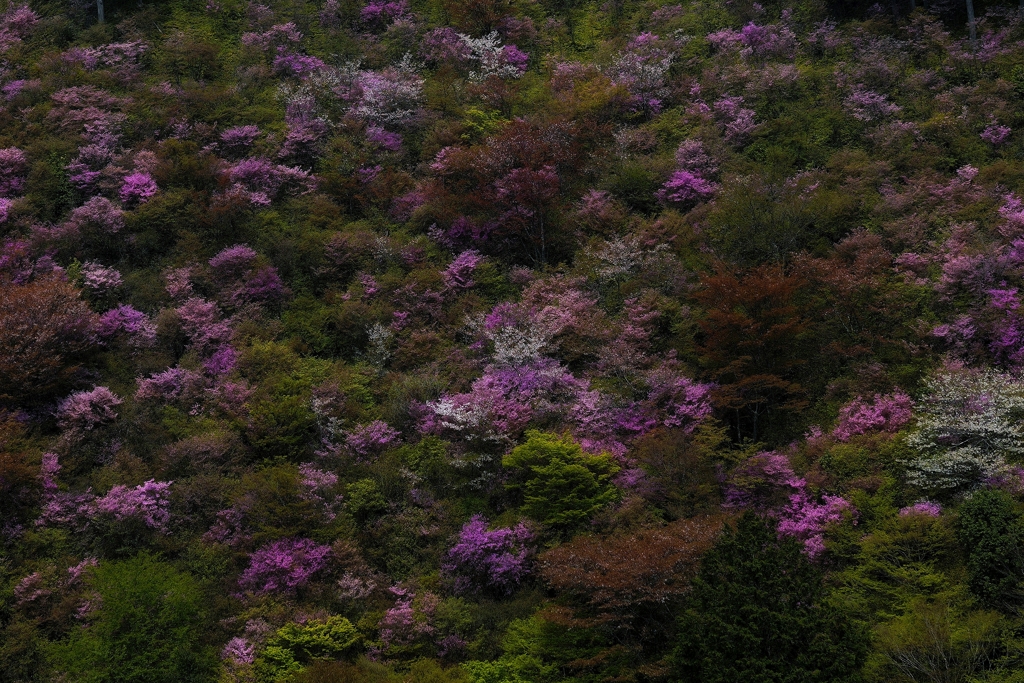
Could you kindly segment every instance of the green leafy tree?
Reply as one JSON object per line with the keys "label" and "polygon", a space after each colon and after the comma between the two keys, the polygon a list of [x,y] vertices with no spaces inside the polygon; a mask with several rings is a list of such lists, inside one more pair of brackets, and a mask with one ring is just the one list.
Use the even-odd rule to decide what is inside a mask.
{"label": "green leafy tree", "polygon": [[65,672],[77,683],[197,683],[214,680],[215,660],[211,649],[202,642],[205,601],[199,586],[193,578],[151,555],[143,554],[129,560],[99,564],[91,577],[92,587],[99,596],[101,606],[92,622],[76,630],[69,639],[56,645],[53,651],[56,670]]}
{"label": "green leafy tree", "polygon": [[361,636],[349,620],[337,614],[324,620],[312,620],[304,624],[289,623],[279,629],[268,641],[267,645],[255,663],[255,670],[260,680],[270,682],[286,680],[312,662],[317,661],[332,661],[346,658],[353,653],[362,640]]}
{"label": "green leafy tree", "polygon": [[1022,602],[1021,580],[1024,576],[1024,553],[1021,546],[1024,541],[1024,525],[1009,494],[998,490],[985,490],[975,494],[960,507],[959,514],[958,537],[967,554],[968,583],[972,592],[988,606],[1004,609],[1011,609]]}
{"label": "green leafy tree", "polygon": [[579,444],[570,438],[530,430],[526,442],[504,457],[502,462],[505,467],[521,470],[520,480],[508,485],[509,490],[523,494],[522,512],[529,517],[563,533],[569,532],[590,518],[596,511],[616,498],[617,492],[610,479],[619,469],[608,454],[591,455],[584,452]]}
{"label": "green leafy tree", "polygon": [[820,571],[802,554],[800,543],[790,538],[780,539],[767,522],[749,513],[740,519],[736,530],[728,529],[718,544],[705,557],[687,607],[679,621],[678,645],[673,655],[676,680],[706,683],[816,683],[854,681],[866,656],[868,643],[865,631],[844,612],[828,603]]}

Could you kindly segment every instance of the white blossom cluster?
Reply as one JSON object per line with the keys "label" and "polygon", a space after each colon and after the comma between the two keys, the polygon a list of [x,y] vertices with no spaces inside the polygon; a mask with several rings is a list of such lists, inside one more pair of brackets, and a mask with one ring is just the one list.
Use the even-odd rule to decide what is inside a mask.
{"label": "white blossom cluster", "polygon": [[541,357],[543,350],[557,330],[552,331],[551,326],[534,321],[488,329],[485,325],[483,316],[472,318],[467,316],[466,323],[472,332],[488,339],[493,345],[492,357],[495,364],[501,366],[521,366]]}
{"label": "white blossom cluster", "polygon": [[652,248],[646,247],[638,236],[630,235],[623,238],[618,237],[595,248],[589,247],[585,250],[585,255],[592,257],[600,262],[596,269],[599,276],[604,280],[609,280],[655,264],[669,246],[665,244],[659,244]]}
{"label": "white blossom cluster", "polygon": [[366,354],[367,361],[372,365],[379,367],[383,367],[391,357],[390,344],[393,337],[393,333],[391,329],[378,322],[368,327],[367,331],[368,339]]}
{"label": "white blossom cluster", "polygon": [[471,58],[479,64],[479,70],[471,72],[469,76],[470,80],[482,81],[492,75],[504,79],[519,79],[522,75],[522,71],[504,59],[504,47],[497,31],[492,32],[479,38],[473,38],[464,34],[459,34],[460,38],[470,51]]}
{"label": "white blossom cluster", "polygon": [[908,438],[908,444],[921,454],[908,465],[908,481],[913,485],[936,491],[955,492],[969,489],[1006,468],[1008,459],[1024,458],[1024,427],[1020,424],[1024,413],[1024,380],[990,370],[980,371],[957,369],[938,374],[927,382],[928,394],[920,403],[917,418],[918,430]]}

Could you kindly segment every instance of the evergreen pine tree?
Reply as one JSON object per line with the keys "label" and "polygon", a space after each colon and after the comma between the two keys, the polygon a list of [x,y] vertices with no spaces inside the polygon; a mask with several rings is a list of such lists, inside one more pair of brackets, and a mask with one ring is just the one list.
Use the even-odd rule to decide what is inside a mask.
{"label": "evergreen pine tree", "polygon": [[855,680],[868,648],[867,633],[838,608],[827,603],[821,571],[802,554],[800,542],[790,538],[779,538],[766,521],[748,512],[733,530],[728,528],[720,541],[705,557],[679,624],[678,644],[673,656],[677,681],[708,683],[835,683]]}

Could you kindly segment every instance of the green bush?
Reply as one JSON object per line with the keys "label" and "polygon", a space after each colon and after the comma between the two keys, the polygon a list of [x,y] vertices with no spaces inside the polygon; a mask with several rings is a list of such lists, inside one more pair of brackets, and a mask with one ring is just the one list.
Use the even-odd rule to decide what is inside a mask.
{"label": "green bush", "polygon": [[204,643],[206,600],[195,580],[152,555],[143,554],[131,559],[119,562],[102,562],[93,572],[89,582],[97,594],[99,609],[89,623],[77,628],[68,639],[53,646],[54,669],[65,672],[77,683],[198,683],[214,680],[215,661],[212,649]]}
{"label": "green bush", "polygon": [[562,437],[536,431],[529,431],[525,442],[503,458],[502,463],[505,467],[520,470],[516,481],[506,486],[512,491],[522,496],[522,512],[529,517],[561,533],[568,533],[587,521],[596,511],[616,499],[618,494],[610,479],[619,469],[608,454],[589,455],[569,436]]}

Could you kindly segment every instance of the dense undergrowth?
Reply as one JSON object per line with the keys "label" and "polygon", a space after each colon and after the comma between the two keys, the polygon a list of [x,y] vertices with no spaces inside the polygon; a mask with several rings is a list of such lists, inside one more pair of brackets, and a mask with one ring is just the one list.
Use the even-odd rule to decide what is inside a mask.
{"label": "dense undergrowth", "polygon": [[1024,311],[1024,19],[1015,3],[977,2],[977,41],[971,41],[960,4],[619,0],[351,0],[106,2],[106,23],[79,1],[10,4],[0,18],[0,680],[127,683],[327,681],[604,682],[1024,681]]}

